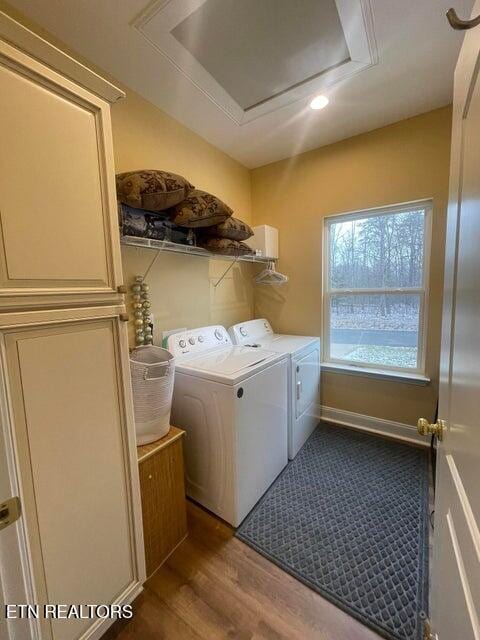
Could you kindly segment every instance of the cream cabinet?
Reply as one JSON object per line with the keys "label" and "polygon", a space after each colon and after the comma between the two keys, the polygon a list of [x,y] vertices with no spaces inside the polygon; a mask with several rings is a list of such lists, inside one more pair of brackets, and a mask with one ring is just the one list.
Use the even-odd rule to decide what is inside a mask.
{"label": "cream cabinet", "polygon": [[5,41],[0,41],[0,137],[2,149],[0,158],[0,308],[30,305],[77,303],[88,304],[88,296],[103,296],[107,302],[122,283],[115,190],[109,105],[107,101]]}
{"label": "cream cabinet", "polygon": [[[2,367],[10,397],[10,414],[23,492],[22,499],[27,540],[32,554],[32,578],[40,605],[51,603],[97,603],[106,604],[129,601],[138,592],[143,573],[138,482],[131,477],[135,462],[135,441],[130,430],[129,381],[128,362],[125,357],[126,327],[119,319],[117,308],[103,307],[92,314],[92,310],[70,311],[35,312],[27,315],[4,315],[2,332],[3,352]],[[42,621],[44,637],[59,640],[74,640],[99,625],[100,620]]]}
{"label": "cream cabinet", "polygon": [[[2,494],[13,487],[22,504],[21,519],[0,533],[0,558],[9,556],[10,563],[1,577],[31,604],[127,604],[140,592],[145,576],[141,505],[128,360],[128,347],[123,294],[117,290],[122,283],[109,103],[122,97],[122,92],[0,11],[0,430],[0,461],[8,470],[9,483],[0,475],[0,501],[11,497]],[[58,620],[46,619],[41,615],[31,622],[31,636],[14,633],[13,637],[41,640],[96,640],[114,620],[97,618]]]}

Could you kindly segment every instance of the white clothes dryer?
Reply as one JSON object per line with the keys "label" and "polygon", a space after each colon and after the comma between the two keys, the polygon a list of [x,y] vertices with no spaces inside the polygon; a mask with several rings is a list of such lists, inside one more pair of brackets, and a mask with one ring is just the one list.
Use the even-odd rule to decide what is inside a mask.
{"label": "white clothes dryer", "polygon": [[315,337],[280,334],[275,334],[267,319],[256,319],[233,325],[228,331],[233,343],[239,345],[249,345],[253,348],[265,349],[286,355],[288,359],[288,456],[292,460],[319,423],[315,410],[318,400],[320,385],[320,339]]}

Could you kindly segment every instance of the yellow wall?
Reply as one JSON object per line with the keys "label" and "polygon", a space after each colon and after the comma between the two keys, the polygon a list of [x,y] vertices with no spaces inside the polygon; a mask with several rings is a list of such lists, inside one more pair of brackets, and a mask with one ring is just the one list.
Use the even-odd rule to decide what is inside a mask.
{"label": "yellow wall", "polygon": [[319,335],[321,326],[322,248],[323,217],[326,215],[433,197],[432,251],[426,370],[433,383],[423,387],[335,373],[323,373],[321,403],[326,406],[414,425],[419,416],[433,418],[438,390],[438,367],[440,340],[445,222],[448,187],[451,109],[446,107],[350,139],[253,170],[252,175],[253,224],[269,224],[279,228],[280,256],[278,269],[290,276],[290,282],[277,290],[258,287],[255,300],[255,315],[269,317],[277,331]]}
{"label": "yellow wall", "polygon": [[[251,192],[250,171],[148,102],[127,88],[127,99],[112,105],[112,118],[116,172],[142,168],[160,168],[184,175],[197,187],[214,193],[233,208],[236,216],[251,222]],[[156,339],[162,330],[183,327],[195,327],[218,323],[228,325],[253,317],[253,301],[252,266],[247,264],[236,264],[217,288],[213,285],[221,276],[230,263],[225,261],[191,257],[164,253],[159,255],[147,278],[150,287]],[[153,251],[129,247],[122,247],[125,283],[130,284],[136,274],[144,275],[155,255]]]}

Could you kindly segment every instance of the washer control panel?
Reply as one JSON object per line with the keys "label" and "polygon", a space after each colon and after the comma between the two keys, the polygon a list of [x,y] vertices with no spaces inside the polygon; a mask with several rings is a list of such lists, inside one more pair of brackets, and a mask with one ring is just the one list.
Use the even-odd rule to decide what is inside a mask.
{"label": "washer control panel", "polygon": [[231,345],[232,342],[225,328],[220,325],[214,325],[212,326],[204,327],[174,334],[168,337],[167,345],[167,349],[176,357],[189,354],[190,355],[203,352],[220,346]]}

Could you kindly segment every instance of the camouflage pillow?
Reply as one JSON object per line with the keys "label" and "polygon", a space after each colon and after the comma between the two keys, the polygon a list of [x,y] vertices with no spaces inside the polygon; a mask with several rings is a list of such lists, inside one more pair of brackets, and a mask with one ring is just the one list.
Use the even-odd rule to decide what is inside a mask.
{"label": "camouflage pillow", "polygon": [[252,249],[242,242],[225,238],[217,238],[209,238],[202,241],[202,246],[209,251],[216,253],[227,255],[238,255],[236,256],[252,253]]}
{"label": "camouflage pillow", "polygon": [[186,227],[208,227],[219,224],[223,222],[232,215],[233,210],[215,196],[204,191],[199,190],[195,190],[188,195],[184,201],[174,207],[172,214],[173,221],[176,225]]}
{"label": "camouflage pillow", "polygon": [[248,239],[253,235],[253,231],[249,225],[242,221],[234,217],[230,217],[224,222],[209,229],[209,233],[213,236],[222,238],[226,238],[239,241]]}
{"label": "camouflage pillow", "polygon": [[194,188],[186,179],[179,175],[159,170],[139,170],[118,174],[116,178],[117,196],[119,201],[132,207],[154,211],[162,211],[183,201]]}

